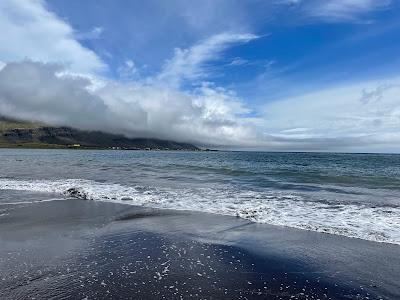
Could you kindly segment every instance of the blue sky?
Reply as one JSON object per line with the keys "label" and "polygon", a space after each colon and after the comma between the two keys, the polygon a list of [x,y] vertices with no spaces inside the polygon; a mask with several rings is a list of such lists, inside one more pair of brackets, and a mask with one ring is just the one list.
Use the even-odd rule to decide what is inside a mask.
{"label": "blue sky", "polygon": [[[108,76],[119,78],[118,69],[128,60],[132,60],[143,75],[152,75],[159,72],[165,61],[173,55],[174,48],[188,48],[197,42],[222,32],[250,32],[261,37],[243,45],[239,44],[226,49],[221,57],[206,63],[215,70],[208,77],[219,85],[236,87],[238,93],[246,95],[248,91],[241,91],[240,86],[254,81],[267,73],[288,81],[289,88],[295,93],[298,87],[306,85],[313,89],[334,83],[356,81],[396,74],[400,64],[400,41],[399,37],[400,13],[398,3],[381,1],[331,1],[344,3],[345,15],[334,17],[335,11],[319,17],[306,14],[312,14],[304,11],[309,2],[322,3],[330,1],[268,1],[217,1],[207,1],[196,3],[186,3],[187,1],[124,1],[119,4],[109,0],[91,1],[76,1],[56,0],[47,2],[49,8],[66,21],[82,36],[81,43],[98,54],[110,66]],[[363,3],[383,3],[382,5],[366,4],[365,10],[361,9]],[[89,37],[97,28],[100,34]],[[257,100],[261,100],[267,95],[257,95]]]}
{"label": "blue sky", "polygon": [[[3,101],[0,94],[0,106],[5,114],[89,129],[98,129],[133,136],[144,136],[174,139],[225,148],[265,150],[395,152],[400,151],[400,73],[400,2],[393,0],[288,0],[252,1],[117,1],[103,0],[73,1],[63,0],[39,1],[7,0],[1,3],[0,23],[7,32],[0,41],[0,72],[22,72],[26,80],[43,82],[42,90],[52,90],[55,83],[69,86],[45,95],[32,91],[33,85],[19,87],[19,93],[26,88],[26,94],[39,94],[47,100],[38,99],[28,104],[35,110],[24,111],[25,102],[17,97],[10,86],[4,86]],[[82,112],[95,103],[99,114],[93,122],[84,122],[57,108],[57,100],[70,98]],[[73,95],[56,94],[71,89],[78,91]]]}

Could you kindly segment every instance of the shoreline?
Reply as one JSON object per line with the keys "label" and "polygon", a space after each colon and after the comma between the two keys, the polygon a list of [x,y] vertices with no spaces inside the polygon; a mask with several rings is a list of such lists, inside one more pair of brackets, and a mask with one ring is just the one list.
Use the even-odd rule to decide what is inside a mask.
{"label": "shoreline", "polygon": [[[327,207],[318,208],[323,213],[313,215],[313,207],[296,206],[296,201],[274,203],[268,206],[256,201],[253,209],[245,205],[229,206],[228,202],[217,208],[212,199],[208,199],[209,207],[202,204],[198,206],[190,201],[190,197],[185,199],[188,205],[181,205],[174,194],[164,193],[162,197],[155,193],[144,200],[140,197],[137,198],[137,189],[127,185],[101,182],[101,179],[61,179],[53,181],[47,179],[31,180],[4,178],[0,178],[0,190],[9,190],[53,193],[57,197],[69,197],[84,200],[110,202],[125,205],[132,207],[140,206],[157,209],[169,209],[190,212],[208,213],[217,216],[229,216],[260,224],[273,225],[305,231],[317,232],[319,233],[394,245],[400,245],[398,232],[394,226],[390,227],[391,218],[396,217],[400,211],[395,209],[387,212],[392,214],[383,218],[387,225],[384,231],[382,227],[374,227],[373,220],[382,222],[379,215],[370,213],[365,210],[352,206],[345,216],[343,211],[341,217],[336,219],[336,223],[329,223],[329,217],[337,217],[333,213],[325,214],[323,210]],[[287,208],[294,207],[297,215],[292,214],[289,210],[284,210],[280,217],[274,216],[274,210],[280,211],[279,204]],[[351,219],[354,213],[362,214],[366,212],[370,218],[365,217],[359,221]],[[264,215],[256,214],[261,211],[267,211]],[[294,217],[298,219],[294,222],[290,219]],[[367,221],[370,226],[364,226]]]}
{"label": "shoreline", "polygon": [[[255,223],[234,217],[196,212],[154,209],[104,202],[71,199],[66,200],[14,205],[9,215],[0,217],[0,273],[5,274],[0,282],[0,293],[12,297],[35,294],[39,299],[57,295],[105,299],[116,298],[175,298],[184,297],[204,298],[291,299],[319,298],[324,299],[368,299],[397,299],[400,295],[400,275],[395,271],[400,269],[400,246],[291,228]],[[37,277],[38,272],[43,274]]]}
{"label": "shoreline", "polygon": [[[220,217],[235,218],[250,224],[259,225],[263,226],[270,227],[270,226],[284,230],[304,231],[319,234],[326,235],[348,239],[353,239],[361,241],[376,243],[381,244],[385,244],[394,246],[398,246],[400,251],[400,244],[394,242],[378,240],[371,240],[359,237],[352,236],[336,233],[332,233],[325,231],[312,230],[299,227],[293,227],[286,225],[279,225],[266,223],[256,222],[239,216],[235,216],[227,214],[217,213],[203,211],[196,211],[188,209],[159,208],[155,207],[147,206],[141,206],[120,202],[114,202],[107,200],[101,200],[82,199],[88,201],[94,201],[106,203],[111,203],[119,205],[124,205],[130,207],[138,209],[146,209],[153,210],[168,211],[181,212],[184,214],[193,214],[208,215],[216,217]],[[83,200],[78,198],[77,198],[79,200]]]}
{"label": "shoreline", "polygon": [[152,149],[148,150],[144,149],[122,149],[102,148],[84,147],[76,148],[72,147],[68,147],[64,145],[52,145],[52,144],[35,147],[16,146],[8,145],[4,145],[0,144],[0,149],[8,149],[13,150],[17,149],[32,150],[94,150],[103,150],[126,151],[165,151],[172,152],[176,151],[181,152],[224,152],[239,153],[243,152],[254,153],[279,154],[321,154],[354,155],[394,155],[399,156],[400,152],[351,152],[329,151],[279,151],[267,150],[263,151],[259,150],[245,150],[223,149],[201,149],[197,150],[181,149],[183,150],[172,149],[168,150],[164,149],[156,150],[158,149]]}
{"label": "shoreline", "polygon": [[8,145],[0,145],[0,149],[8,149],[13,150],[17,149],[28,150],[92,150],[96,151],[99,150],[122,151],[167,151],[172,152],[176,151],[181,152],[216,152],[221,150],[206,150],[198,149],[200,150],[180,149],[156,149],[126,148],[114,149],[111,147],[88,147],[84,146],[76,147],[70,147],[65,145],[51,144],[46,144],[34,146],[30,146],[20,145],[22,146],[14,145],[16,146]]}

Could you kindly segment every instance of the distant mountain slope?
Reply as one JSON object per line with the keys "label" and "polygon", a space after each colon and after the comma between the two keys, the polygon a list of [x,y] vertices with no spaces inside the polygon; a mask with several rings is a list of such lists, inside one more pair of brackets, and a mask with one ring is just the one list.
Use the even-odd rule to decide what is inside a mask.
{"label": "distant mountain slope", "polygon": [[171,141],[146,138],[128,138],[121,135],[110,134],[98,131],[86,131],[63,127],[54,127],[39,123],[12,120],[4,117],[0,117],[0,147],[44,148],[85,148],[106,149],[110,148],[119,149],[137,149],[182,150],[190,150],[195,151],[200,149],[195,146],[190,144]]}

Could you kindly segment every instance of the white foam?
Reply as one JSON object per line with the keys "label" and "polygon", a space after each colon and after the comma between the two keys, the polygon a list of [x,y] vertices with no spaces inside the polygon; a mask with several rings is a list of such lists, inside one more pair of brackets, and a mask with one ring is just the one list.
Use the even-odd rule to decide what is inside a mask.
{"label": "white foam", "polygon": [[78,179],[60,180],[43,180],[37,181],[0,179],[0,189],[53,193],[66,195],[70,194],[68,190],[73,189],[80,192],[77,196],[92,200],[106,201],[160,208],[198,211],[219,214],[236,216],[256,222],[297,228],[380,242],[400,244],[400,207],[374,207],[366,205],[352,204],[342,204],[336,205],[322,202],[308,201],[301,196],[280,191],[266,190],[260,191],[240,190],[232,186],[209,188],[160,188],[136,186],[132,187],[115,184],[108,184],[87,180]]}

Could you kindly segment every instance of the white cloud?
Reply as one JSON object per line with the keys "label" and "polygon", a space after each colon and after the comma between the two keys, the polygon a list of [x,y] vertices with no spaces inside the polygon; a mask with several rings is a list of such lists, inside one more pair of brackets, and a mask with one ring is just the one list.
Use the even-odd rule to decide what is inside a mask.
{"label": "white cloud", "polygon": [[[295,147],[299,149],[330,149],[343,150],[355,148],[366,151],[374,148],[382,150],[392,147],[400,151],[400,77],[386,80],[365,82],[347,86],[337,87],[266,104],[263,109],[265,122],[262,126],[268,135],[282,139],[288,149]],[[369,101],[364,101],[367,94]],[[372,91],[368,95],[367,91]]]}
{"label": "white cloud", "polygon": [[253,34],[222,33],[213,36],[200,42],[188,49],[184,49],[176,48],[173,58],[167,61],[161,73],[156,77],[159,81],[168,83],[169,85],[178,86],[185,80],[195,80],[204,79],[209,74],[205,66],[207,62],[218,59],[221,53],[230,46],[239,43],[246,43],[259,37]]}
{"label": "white cloud", "polygon": [[96,27],[95,27],[91,30],[87,32],[83,32],[77,33],[75,34],[75,38],[79,40],[88,40],[99,39],[104,31],[104,28],[98,26]]}
{"label": "white cloud", "polygon": [[307,14],[311,16],[316,17],[323,19],[327,21],[360,21],[360,16],[375,10],[387,8],[391,4],[391,0],[341,0],[317,0],[315,1],[303,1],[300,3],[304,4],[304,9]]}
{"label": "white cloud", "polygon": [[232,66],[241,66],[249,64],[249,61],[240,57],[236,57],[227,65]]}
{"label": "white cloud", "polygon": [[89,129],[95,129],[91,124],[102,121],[102,116],[107,109],[102,100],[88,92],[86,88],[91,84],[89,80],[81,77],[62,75],[56,75],[62,70],[60,66],[29,62],[21,63],[8,63],[0,72],[0,112],[4,115],[23,119],[44,121],[50,124],[66,125],[69,124],[77,124],[76,126]]}
{"label": "white cloud", "polygon": [[92,51],[82,46],[74,37],[74,32],[69,24],[61,20],[54,14],[46,9],[44,1],[38,0],[27,1],[23,0],[9,0],[7,1],[0,1],[0,26],[1,30],[0,41],[0,59],[4,62],[20,61],[27,58],[38,61],[45,62],[53,62],[62,63],[68,65],[71,70],[79,72],[88,72],[92,73],[102,71],[106,67],[99,57]]}
{"label": "white cloud", "polygon": [[316,0],[282,0],[277,3],[289,5],[308,17],[312,17],[327,22],[360,22],[371,21],[369,20],[364,20],[362,15],[364,15],[377,10],[387,9],[391,6],[392,0]]}
{"label": "white cloud", "polygon": [[240,100],[231,92],[224,89],[204,84],[192,92],[186,92],[155,85],[146,85],[135,82],[124,83],[113,81],[103,80],[102,84],[96,84],[97,88],[91,89],[92,83],[90,79],[63,72],[58,66],[27,61],[27,62],[7,64],[0,72],[0,110],[3,115],[91,130],[101,130],[114,133],[120,133],[133,137],[149,137],[190,142],[207,145],[241,145],[250,146],[255,144],[258,138],[251,121],[244,116],[248,111]]}
{"label": "white cloud", "polygon": [[122,80],[130,80],[137,79],[139,76],[139,71],[134,61],[130,59],[127,59],[119,68],[118,66],[118,71],[117,69],[119,75]]}
{"label": "white cloud", "polygon": [[366,104],[373,101],[378,101],[382,100],[383,97],[386,92],[391,89],[398,88],[400,84],[382,84],[371,90],[363,89],[361,93],[360,101]]}

